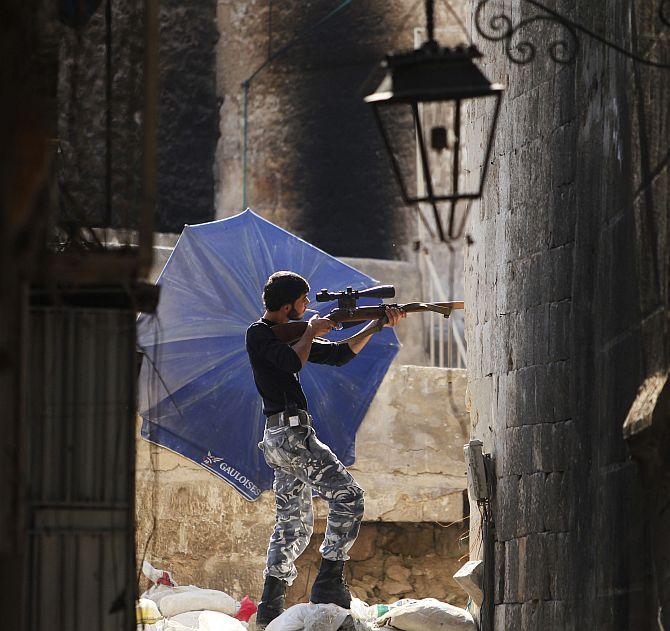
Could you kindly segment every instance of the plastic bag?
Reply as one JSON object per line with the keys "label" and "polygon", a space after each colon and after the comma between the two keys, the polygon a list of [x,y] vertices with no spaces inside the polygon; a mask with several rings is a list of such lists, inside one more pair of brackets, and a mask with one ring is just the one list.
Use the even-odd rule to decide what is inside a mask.
{"label": "plastic bag", "polygon": [[428,598],[393,608],[380,618],[377,623],[390,625],[394,628],[403,631],[476,631],[476,626],[471,615],[465,610],[434,599]]}
{"label": "plastic bag", "polygon": [[321,604],[303,603],[292,606],[267,626],[265,631],[337,631],[350,612],[334,604]]}
{"label": "plastic bag", "polygon": [[375,621],[378,617],[377,610],[377,606],[375,605],[370,606],[365,602],[357,598],[353,597],[351,601],[350,610],[352,617],[356,620],[371,622]]}
{"label": "plastic bag", "polygon": [[359,599],[354,597],[351,602],[351,614],[354,619],[365,622],[375,622],[378,618],[382,616],[392,609],[400,607],[409,604],[417,602],[415,599],[402,599],[391,604],[381,604],[369,605],[365,602]]}
{"label": "plastic bag", "polygon": [[248,622],[249,618],[257,612],[258,607],[251,598],[246,594],[239,605],[239,609],[235,616],[235,618],[243,622]]}
{"label": "plastic bag", "polygon": [[142,571],[144,575],[156,585],[165,585],[169,587],[176,587],[177,583],[173,579],[171,573],[167,571],[154,568],[149,562],[145,560],[142,565]]}

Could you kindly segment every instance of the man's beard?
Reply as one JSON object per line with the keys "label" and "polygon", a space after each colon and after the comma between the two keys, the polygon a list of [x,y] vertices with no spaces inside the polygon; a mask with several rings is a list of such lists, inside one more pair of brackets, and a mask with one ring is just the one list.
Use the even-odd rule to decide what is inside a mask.
{"label": "man's beard", "polygon": [[291,320],[300,320],[302,316],[299,315],[295,308],[292,308],[290,312],[287,315],[288,319]]}

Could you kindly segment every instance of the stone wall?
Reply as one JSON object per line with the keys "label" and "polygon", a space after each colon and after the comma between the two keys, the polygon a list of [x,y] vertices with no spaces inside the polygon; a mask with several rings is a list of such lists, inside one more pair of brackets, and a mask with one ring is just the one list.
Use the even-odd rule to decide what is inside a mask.
{"label": "stone wall", "polygon": [[[524,67],[512,64],[503,53],[503,45],[473,36],[486,55],[488,76],[507,85],[484,198],[469,227],[474,242],[466,251],[466,323],[472,431],[494,455],[497,487],[493,508],[496,523],[495,564],[495,629],[655,629],[658,612],[650,536],[650,505],[635,462],[631,459],[622,436],[622,425],[639,385],[648,375],[667,369],[670,357],[667,346],[669,181],[667,155],[670,83],[656,71],[634,63],[584,36],[574,65],[557,65],[547,59],[546,43],[558,34],[547,22],[536,22],[522,33],[538,46],[538,58]],[[611,0],[604,2],[555,3],[567,16],[628,48],[669,60],[667,40],[660,39],[653,3],[643,7]],[[471,111],[470,143],[481,146],[481,121],[491,113],[481,108]],[[511,2],[515,23],[533,14],[529,3]]]}
{"label": "stone wall", "polygon": [[[467,437],[467,414],[463,405],[466,379],[464,371],[392,365],[357,435],[357,462],[350,468],[367,493],[364,531],[352,551],[351,578],[361,596],[394,601],[401,596],[424,596],[449,597],[463,604],[465,596],[449,578],[459,566],[458,559],[467,554],[467,545],[458,542],[461,535],[467,536],[467,504],[464,500],[465,479],[461,448]],[[247,593],[259,597],[267,543],[275,520],[272,492],[264,492],[256,502],[247,501],[217,477],[184,458],[138,439],[137,485],[138,561],[146,557],[156,566],[172,570],[178,582],[223,589],[239,597]],[[327,504],[316,500],[317,527],[310,550],[301,561],[301,577],[290,594],[298,601],[314,572]]]}
{"label": "stone wall", "polygon": [[[110,107],[111,122],[111,211],[107,217],[106,200],[106,120],[108,106],[105,89],[105,2],[100,5],[88,24],[79,31],[61,25],[59,82],[58,89],[58,136],[61,148],[57,164],[61,194],[61,218],[93,226],[136,228],[141,187],[142,78],[143,70],[143,3],[136,0],[115,0],[112,5],[112,91]],[[219,104],[216,93],[216,0],[185,3],[169,0],[161,3],[159,21],[159,112],[157,146],[157,195],[155,230],[179,232],[185,223],[199,223],[214,217],[214,154],[218,140]]]}
{"label": "stone wall", "polygon": [[[346,578],[353,595],[369,603],[391,603],[403,598],[417,598],[432,597],[463,608],[467,602],[467,595],[452,577],[467,559],[468,552],[467,537],[467,520],[454,523],[428,522],[418,523],[396,522],[365,522],[351,551],[351,559],[346,568]],[[310,544],[297,563],[299,575],[286,594],[289,603],[307,602],[312,583],[318,571],[321,556],[318,550],[325,528],[325,522],[321,520],[315,524],[315,533]]]}

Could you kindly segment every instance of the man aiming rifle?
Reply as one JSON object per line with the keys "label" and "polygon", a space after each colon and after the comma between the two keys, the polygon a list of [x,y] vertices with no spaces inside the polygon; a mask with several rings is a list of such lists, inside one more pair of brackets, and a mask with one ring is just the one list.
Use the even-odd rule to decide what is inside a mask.
{"label": "man aiming rifle", "polygon": [[[306,312],[310,287],[306,280],[294,272],[281,271],[271,275],[262,291],[266,313],[246,330],[246,345],[256,386],[261,397],[266,421],[263,441],[259,445],[269,466],[274,469],[274,490],[276,501],[276,522],[268,548],[264,588],[256,619],[257,628],[263,628],[283,612],[286,589],[297,576],[295,561],[306,548],[313,530],[312,489],[329,502],[329,512],[325,537],[320,549],[322,561],[309,598],[312,603],[333,603],[348,609],[352,597],[343,578],[344,564],[359,531],[363,515],[363,490],[331,450],[315,436],[306,398],[300,383],[299,372],[307,361],[338,366],[344,365],[361,351],[371,336],[356,336],[355,340],[336,343],[319,338],[338,326],[331,320],[315,315],[311,317],[301,337],[291,345],[281,341],[273,332],[272,327],[301,319]],[[394,326],[407,314],[389,305],[385,310],[385,326]],[[371,322],[366,328],[379,328],[380,322]]]}

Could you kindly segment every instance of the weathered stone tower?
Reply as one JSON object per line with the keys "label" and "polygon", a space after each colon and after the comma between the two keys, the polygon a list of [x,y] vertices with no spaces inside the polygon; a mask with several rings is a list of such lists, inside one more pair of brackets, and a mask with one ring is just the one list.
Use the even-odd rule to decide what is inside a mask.
{"label": "weathered stone tower", "polygon": [[[245,204],[270,220],[282,225],[335,255],[395,259],[402,258],[414,219],[412,211],[404,207],[372,115],[362,98],[379,80],[378,65],[388,50],[413,47],[414,28],[424,23],[422,3],[399,0],[334,5],[316,1],[281,3],[264,0],[249,2],[226,0],[219,3],[218,90],[223,101],[217,167],[217,214],[222,217],[239,212]],[[249,79],[246,102],[242,82]],[[245,173],[245,123],[246,127],[246,178]]]}
{"label": "weathered stone tower", "polygon": [[[652,395],[646,398],[645,439],[653,446],[641,455],[624,440],[624,420],[634,419],[639,386],[667,378],[670,362],[668,347],[668,147],[670,86],[666,72],[643,66],[584,36],[574,65],[560,66],[543,57],[556,35],[544,22],[535,22],[521,34],[538,45],[538,56],[530,65],[516,66],[505,57],[502,44],[478,41],[491,63],[486,73],[507,85],[485,196],[471,226],[474,242],[466,254],[466,328],[473,432],[493,454],[497,486],[492,506],[496,529],[494,572],[495,630],[604,629],[612,630],[669,628],[670,612],[668,525],[668,414]],[[566,15],[632,51],[668,61],[670,51],[653,4],[638,7],[616,0],[600,3],[576,1]],[[516,22],[530,17],[529,4],[514,2]]]}

